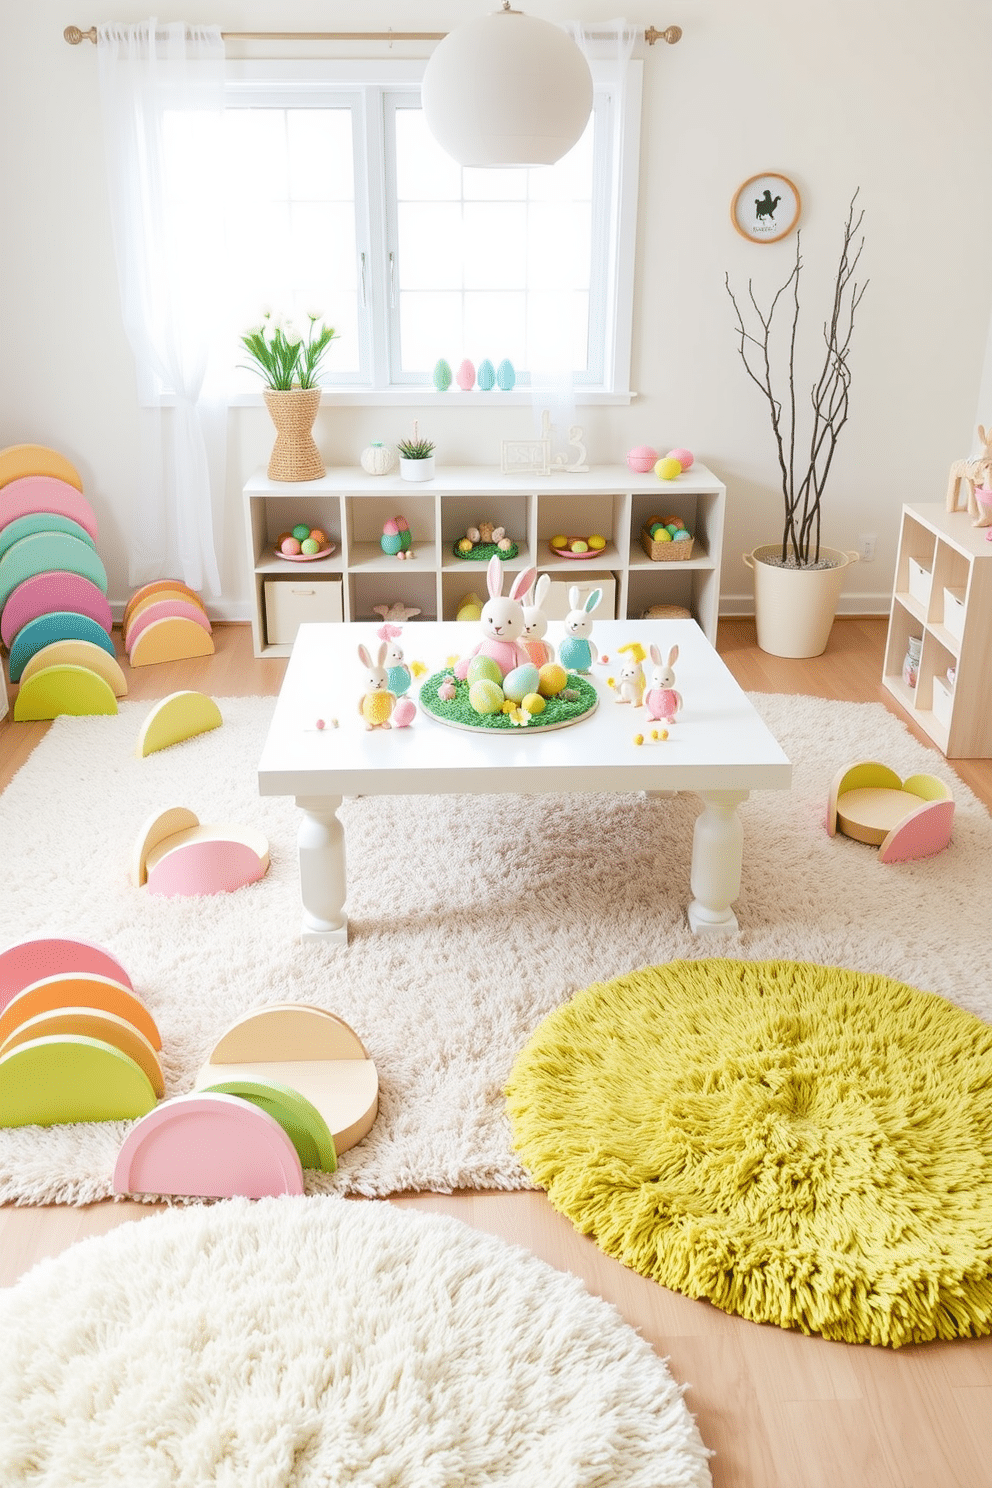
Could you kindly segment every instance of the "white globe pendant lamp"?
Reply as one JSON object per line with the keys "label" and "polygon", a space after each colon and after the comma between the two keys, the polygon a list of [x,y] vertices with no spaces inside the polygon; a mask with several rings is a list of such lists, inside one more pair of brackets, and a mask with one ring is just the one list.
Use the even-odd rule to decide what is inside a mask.
{"label": "white globe pendant lamp", "polygon": [[509,0],[503,0],[503,9],[460,25],[441,41],[427,63],[420,92],[427,127],[442,148],[461,165],[489,167],[549,165],[560,159],[580,138],[592,109],[593,87],[588,63],[575,43],[559,27],[510,8]]}

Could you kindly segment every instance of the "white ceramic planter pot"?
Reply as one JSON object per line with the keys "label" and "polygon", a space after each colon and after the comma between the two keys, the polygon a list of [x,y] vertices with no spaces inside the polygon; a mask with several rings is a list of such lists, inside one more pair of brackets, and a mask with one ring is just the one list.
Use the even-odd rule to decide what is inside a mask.
{"label": "white ceramic planter pot", "polygon": [[819,569],[785,568],[771,561],[781,556],[781,544],[768,544],[743,555],[744,562],[753,572],[758,647],[771,655],[793,658],[807,658],[820,655],[826,649],[847,568],[858,561],[859,554],[820,546],[820,558],[831,561],[832,567]]}
{"label": "white ceramic planter pot", "polygon": [[435,457],[431,455],[424,459],[409,459],[401,456],[399,460],[400,472],[402,478],[409,481],[422,482],[433,479],[435,472]]}

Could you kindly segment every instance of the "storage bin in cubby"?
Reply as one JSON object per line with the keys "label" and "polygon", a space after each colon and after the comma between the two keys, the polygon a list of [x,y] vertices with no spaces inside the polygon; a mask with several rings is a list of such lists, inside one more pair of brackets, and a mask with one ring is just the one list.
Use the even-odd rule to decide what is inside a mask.
{"label": "storage bin in cubby", "polygon": [[268,645],[293,645],[300,624],[312,622],[339,622],[343,619],[342,588],[341,579],[307,578],[302,576],[297,579],[274,579],[264,581],[265,626]]}

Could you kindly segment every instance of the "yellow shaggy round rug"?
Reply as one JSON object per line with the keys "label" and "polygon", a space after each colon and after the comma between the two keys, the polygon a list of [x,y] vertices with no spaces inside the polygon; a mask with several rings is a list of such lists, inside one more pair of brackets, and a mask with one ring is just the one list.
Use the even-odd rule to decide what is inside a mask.
{"label": "yellow shaggy round rug", "polygon": [[507,1092],[515,1145],[523,1162],[557,1208],[610,1255],[665,1286],[746,1318],[846,1341],[892,1345],[992,1332],[992,1028],[941,998],[883,977],[803,963],[706,959],[668,963],[587,988],[542,1023],[515,1062]]}

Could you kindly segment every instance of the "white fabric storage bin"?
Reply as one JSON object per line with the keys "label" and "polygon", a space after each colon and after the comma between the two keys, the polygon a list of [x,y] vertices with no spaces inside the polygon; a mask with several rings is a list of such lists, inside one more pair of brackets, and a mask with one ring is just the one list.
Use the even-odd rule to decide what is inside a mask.
{"label": "white fabric storage bin", "polygon": [[944,627],[960,642],[963,638],[965,611],[965,588],[952,588],[944,587]]}
{"label": "white fabric storage bin", "polygon": [[929,604],[932,582],[932,571],[925,567],[911,556],[908,560],[908,574],[909,592],[912,597],[925,607]]}
{"label": "white fabric storage bin", "polygon": [[265,580],[264,587],[265,622],[267,641],[270,645],[291,645],[295,639],[300,624],[312,622],[340,622],[342,618],[342,581],[338,579],[302,578],[296,579]]}
{"label": "white fabric storage bin", "polygon": [[932,710],[937,721],[945,727],[950,727],[953,698],[953,690],[950,684],[941,676],[935,675],[933,682]]}
{"label": "white fabric storage bin", "polygon": [[571,608],[568,598],[569,589],[574,586],[580,590],[580,603],[584,603],[590,592],[595,588],[601,588],[603,592],[599,606],[593,613],[593,621],[616,618],[616,581],[612,572],[594,572],[584,571],[571,578],[560,576],[553,579],[542,606],[543,611],[550,620],[563,621]]}

